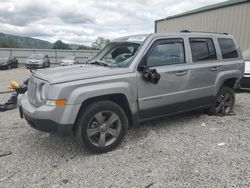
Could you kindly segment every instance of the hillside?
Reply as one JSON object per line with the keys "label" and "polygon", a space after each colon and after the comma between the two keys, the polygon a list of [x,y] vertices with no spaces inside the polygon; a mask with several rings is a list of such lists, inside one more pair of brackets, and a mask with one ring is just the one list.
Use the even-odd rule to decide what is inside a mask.
{"label": "hillside", "polygon": [[10,47],[15,48],[15,47],[20,48],[29,48],[44,49],[48,49],[52,48],[53,44],[47,41],[36,39],[29,37],[18,36],[6,34],[4,33],[0,33],[0,48],[6,48]]}

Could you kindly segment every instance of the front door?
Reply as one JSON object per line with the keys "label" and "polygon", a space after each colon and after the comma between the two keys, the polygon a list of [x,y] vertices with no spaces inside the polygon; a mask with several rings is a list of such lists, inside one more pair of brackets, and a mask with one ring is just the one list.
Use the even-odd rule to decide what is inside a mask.
{"label": "front door", "polygon": [[190,71],[187,65],[186,66],[184,40],[181,38],[170,38],[168,39],[162,39],[156,40],[146,54],[141,63],[145,65],[151,69],[156,69],[161,76],[159,83],[155,84],[145,80],[141,71],[138,71],[137,77],[138,83],[138,101],[140,112],[140,119],[149,119],[149,118],[179,111],[185,110],[185,106],[182,105],[185,100],[185,94],[188,82],[190,78]]}

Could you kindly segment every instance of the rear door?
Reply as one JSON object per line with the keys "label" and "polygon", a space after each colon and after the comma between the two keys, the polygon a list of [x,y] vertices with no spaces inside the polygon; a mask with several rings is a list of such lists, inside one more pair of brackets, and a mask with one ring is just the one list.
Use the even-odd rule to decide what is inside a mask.
{"label": "rear door", "polygon": [[201,107],[208,105],[212,102],[213,98],[213,90],[214,92],[216,78],[222,68],[222,61],[218,58],[218,54],[216,53],[216,49],[214,44],[216,39],[212,37],[190,37],[189,42],[191,54],[191,61],[192,65],[190,67],[191,74],[192,76],[189,81],[188,88],[191,91],[189,92],[193,99],[196,99],[196,104]]}

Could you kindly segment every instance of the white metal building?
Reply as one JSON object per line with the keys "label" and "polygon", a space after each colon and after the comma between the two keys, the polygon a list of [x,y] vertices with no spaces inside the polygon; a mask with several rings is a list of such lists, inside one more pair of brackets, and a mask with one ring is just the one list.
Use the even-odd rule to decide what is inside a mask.
{"label": "white metal building", "polygon": [[230,0],[224,2],[211,5],[203,7],[190,11],[155,21],[155,32],[178,32],[182,30],[198,31],[202,31],[219,32],[226,33],[234,35],[238,42],[242,50],[250,48],[250,0]]}

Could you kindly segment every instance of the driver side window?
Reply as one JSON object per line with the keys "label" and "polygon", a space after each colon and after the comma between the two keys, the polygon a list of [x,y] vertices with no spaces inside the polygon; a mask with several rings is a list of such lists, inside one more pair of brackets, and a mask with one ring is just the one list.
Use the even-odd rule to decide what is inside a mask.
{"label": "driver side window", "polygon": [[160,40],[156,41],[154,45],[151,48],[146,58],[146,65],[149,67],[162,66],[176,64],[180,64],[185,63],[185,56],[184,43],[183,39],[167,39],[165,40]]}

